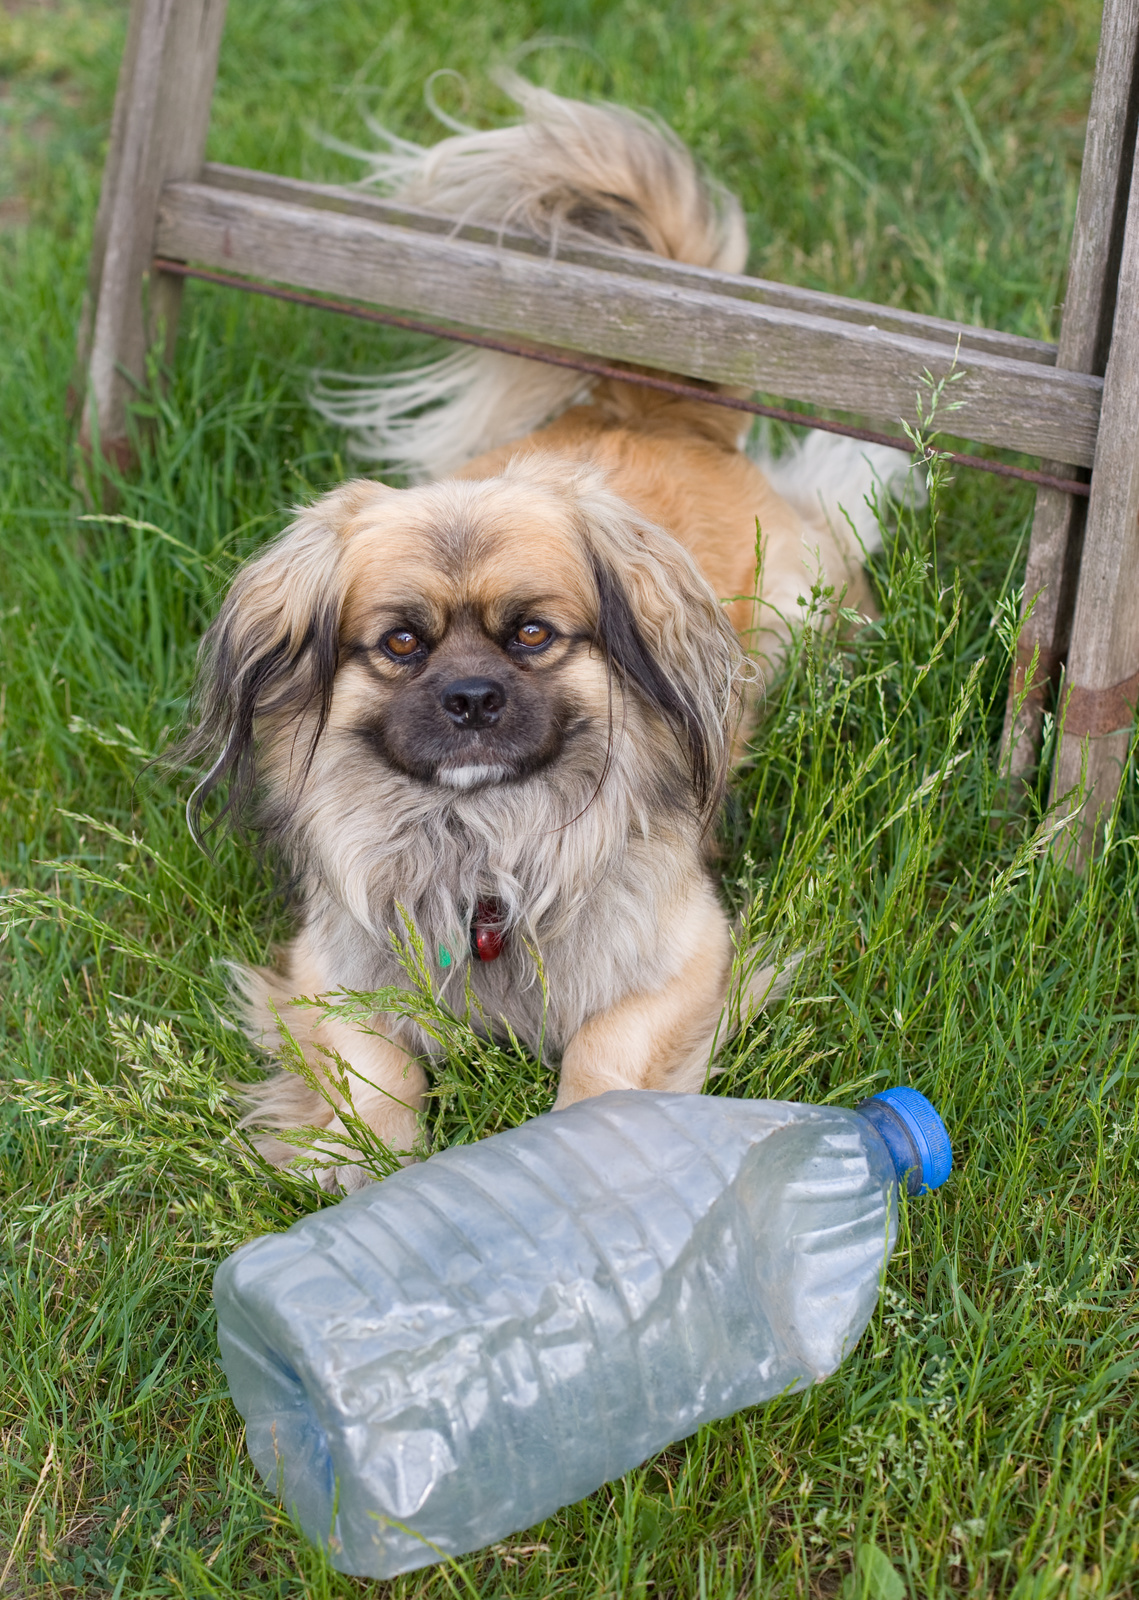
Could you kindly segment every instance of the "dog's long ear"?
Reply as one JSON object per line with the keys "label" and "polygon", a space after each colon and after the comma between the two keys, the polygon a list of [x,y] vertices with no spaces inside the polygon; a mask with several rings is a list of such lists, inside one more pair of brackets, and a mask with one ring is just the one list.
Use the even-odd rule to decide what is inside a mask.
{"label": "dog's long ear", "polygon": [[196,724],[178,749],[176,758],[185,763],[210,762],[186,809],[193,833],[201,839],[203,810],[212,793],[225,786],[225,802],[208,827],[212,830],[227,821],[239,823],[257,783],[256,746],[260,732],[304,723],[308,743],[300,749],[300,775],[303,780],[328,717],[339,658],[339,636],[343,589],[340,560],[344,529],[350,517],[376,495],[391,492],[373,481],[355,480],[320,498],[238,574],[216,619],[202,641],[193,699]]}
{"label": "dog's long ear", "polygon": [[598,593],[598,641],[614,671],[637,691],[670,724],[686,754],[700,809],[710,821],[721,799],[727,775],[732,721],[737,705],[742,652],[735,633],[711,587],[687,551],[667,533],[637,515],[623,500],[603,490],[587,489],[577,498],[584,534],[591,556]]}

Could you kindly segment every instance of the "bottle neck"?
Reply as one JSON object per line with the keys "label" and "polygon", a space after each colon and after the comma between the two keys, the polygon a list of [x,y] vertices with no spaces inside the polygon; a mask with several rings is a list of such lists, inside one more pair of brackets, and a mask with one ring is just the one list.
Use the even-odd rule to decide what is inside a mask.
{"label": "bottle neck", "polygon": [[868,1120],[878,1133],[886,1147],[893,1162],[899,1186],[911,1197],[920,1194],[924,1187],[922,1156],[917,1144],[902,1118],[887,1102],[879,1098],[868,1098],[853,1109]]}

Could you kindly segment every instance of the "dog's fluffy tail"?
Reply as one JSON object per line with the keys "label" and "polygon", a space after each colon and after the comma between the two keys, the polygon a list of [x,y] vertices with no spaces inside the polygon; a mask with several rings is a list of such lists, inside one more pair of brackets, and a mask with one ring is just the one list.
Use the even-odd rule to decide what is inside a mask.
{"label": "dog's fluffy tail", "polygon": [[763,432],[749,452],[778,494],[791,504],[809,526],[829,530],[847,557],[856,562],[881,547],[881,518],[893,500],[921,507],[928,497],[924,470],[900,449],[814,430],[779,456],[774,456]]}
{"label": "dog's fluffy tail", "polygon": [[[381,132],[389,147],[370,157],[369,180],[410,203],[468,222],[528,231],[556,251],[560,243],[600,242],[733,273],[744,270],[748,242],[741,209],[734,196],[701,173],[690,153],[672,132],[626,109],[565,99],[510,74],[499,80],[525,114],[519,124],[486,132],[463,132],[426,149]],[[588,393],[592,381],[578,373],[488,351],[465,349],[429,364],[379,380],[323,379],[313,398],[323,415],[355,432],[354,452],[420,479],[445,475],[479,454],[533,430]]]}

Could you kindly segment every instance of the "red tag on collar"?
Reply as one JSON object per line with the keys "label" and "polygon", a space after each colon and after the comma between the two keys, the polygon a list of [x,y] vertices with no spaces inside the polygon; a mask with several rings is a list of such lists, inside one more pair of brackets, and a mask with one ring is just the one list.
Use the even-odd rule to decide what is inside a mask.
{"label": "red tag on collar", "polygon": [[504,912],[501,903],[495,899],[478,901],[471,929],[472,952],[483,962],[493,961],[501,955],[505,945]]}

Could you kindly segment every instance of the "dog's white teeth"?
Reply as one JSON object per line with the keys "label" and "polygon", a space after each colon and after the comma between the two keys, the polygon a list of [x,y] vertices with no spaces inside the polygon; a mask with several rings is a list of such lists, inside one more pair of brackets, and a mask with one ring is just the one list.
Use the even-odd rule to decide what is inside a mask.
{"label": "dog's white teeth", "polygon": [[467,765],[459,767],[440,768],[437,773],[437,778],[440,783],[459,789],[467,789],[482,784],[502,781],[508,774],[508,769],[500,765]]}

